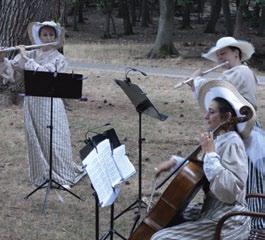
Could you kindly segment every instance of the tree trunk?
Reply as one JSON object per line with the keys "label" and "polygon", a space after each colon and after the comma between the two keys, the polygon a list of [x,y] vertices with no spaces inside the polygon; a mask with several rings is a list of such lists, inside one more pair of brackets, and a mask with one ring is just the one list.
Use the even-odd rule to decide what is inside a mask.
{"label": "tree trunk", "polygon": [[265,28],[265,7],[264,5],[261,9],[261,15],[259,19],[259,21],[258,34],[257,32],[258,36],[264,37],[262,36],[264,36]]}
{"label": "tree trunk", "polygon": [[60,0],[61,2],[60,12],[59,21],[61,24],[61,25],[66,27],[69,26],[68,20],[67,16],[68,18],[68,10],[70,7],[70,3],[69,3],[64,0]]}
{"label": "tree trunk", "polygon": [[219,0],[211,0],[211,12],[210,19],[208,23],[204,32],[207,33],[215,33],[215,27],[220,15],[221,7],[221,1]]}
{"label": "tree trunk", "polygon": [[50,12],[47,12],[48,15],[46,16],[47,18],[45,19],[51,20],[55,20],[53,21],[59,22],[60,20],[61,14],[62,8],[63,10],[65,0],[49,0],[51,1],[46,1],[50,4],[48,5],[47,3],[45,4],[48,9],[50,9]]}
{"label": "tree trunk", "polygon": [[117,35],[117,33],[114,19],[112,15],[110,16],[112,24],[113,32],[114,35]]}
{"label": "tree trunk", "polygon": [[238,9],[240,4],[240,0],[236,0],[236,8]]}
{"label": "tree trunk", "polygon": [[73,16],[73,31],[78,31],[78,25],[77,27],[78,23],[77,25],[78,21],[78,17],[79,7],[80,3],[79,0],[75,0],[74,5],[73,11],[74,9]]}
{"label": "tree trunk", "polygon": [[148,4],[148,0],[144,0],[142,1],[141,10],[141,26],[144,27],[148,27],[150,22],[151,22],[150,19],[149,8]]}
{"label": "tree trunk", "polygon": [[65,1],[63,0],[58,0],[57,3],[58,6],[57,7],[56,15],[58,19],[56,19],[58,23],[59,22],[63,27],[64,25],[64,21],[65,5]]}
{"label": "tree trunk", "polygon": [[173,41],[173,29],[175,2],[174,0],[159,0],[160,4],[160,15],[159,22],[158,31],[154,45],[150,52],[148,53],[147,57],[151,58],[155,58],[164,57],[170,55],[178,55],[178,53],[174,46]]}
{"label": "tree trunk", "polygon": [[123,20],[124,32],[125,35],[129,35],[133,34],[132,24],[131,24],[129,8],[128,9],[128,4],[127,0],[121,0],[121,11]]}
{"label": "tree trunk", "polygon": [[233,33],[233,25],[231,15],[230,9],[229,0],[222,0],[223,12],[225,20],[225,25],[227,33],[227,34],[231,36]]}
{"label": "tree trunk", "polygon": [[131,0],[130,3],[131,7],[130,5],[130,12],[131,16],[132,26],[136,26],[137,19],[136,8],[136,0]]}
{"label": "tree trunk", "polygon": [[182,7],[182,27],[180,28],[185,29],[192,29],[191,25],[190,24],[190,10],[191,4],[189,3],[184,3]]}
{"label": "tree trunk", "polygon": [[260,5],[256,3],[253,9],[253,26],[254,28],[258,28],[259,25],[260,13],[261,8]]}
{"label": "tree trunk", "polygon": [[116,36],[116,29],[114,19],[112,16],[113,9],[114,5],[114,1],[112,0],[109,1],[104,4],[104,5],[102,10],[105,16],[105,21],[104,34],[103,38],[107,39],[111,38],[110,27],[111,22],[112,22],[113,32]]}
{"label": "tree trunk", "polygon": [[153,22],[153,16],[154,18],[155,13],[157,13],[159,8],[159,4],[157,0],[150,0],[150,6],[151,4],[150,11],[150,19],[152,24]]}
{"label": "tree trunk", "polygon": [[244,32],[243,21],[243,12],[245,8],[246,2],[246,0],[241,0],[239,4],[239,5],[236,16],[235,26],[233,36],[238,38],[238,37],[242,36]]}
{"label": "tree trunk", "polygon": [[[1,0],[0,19],[0,45],[6,47],[15,46],[21,44],[27,45],[30,44],[27,34],[27,27],[30,22],[35,21],[42,21],[49,20],[52,15],[54,11],[52,8],[52,0]],[[0,78],[0,103],[4,99],[4,103],[17,103],[18,97],[18,93],[23,92],[23,82],[10,83],[4,86]]]}
{"label": "tree trunk", "polygon": [[110,29],[111,13],[105,13],[105,22],[104,33],[103,38],[106,39],[110,39],[111,37]]}
{"label": "tree trunk", "polygon": [[84,0],[79,0],[78,13],[78,23],[84,23],[83,11],[84,5]]}
{"label": "tree trunk", "polygon": [[198,3],[197,11],[198,13],[198,24],[203,24],[203,16],[204,8],[205,0],[199,0]]}
{"label": "tree trunk", "polygon": [[27,26],[30,22],[35,21],[43,21],[48,19],[44,16],[51,16],[50,7],[47,8],[48,5],[47,2],[51,2],[46,0],[2,0],[1,3],[0,30],[1,34],[0,35],[0,42],[1,46],[16,46],[14,45],[29,43],[27,36]]}

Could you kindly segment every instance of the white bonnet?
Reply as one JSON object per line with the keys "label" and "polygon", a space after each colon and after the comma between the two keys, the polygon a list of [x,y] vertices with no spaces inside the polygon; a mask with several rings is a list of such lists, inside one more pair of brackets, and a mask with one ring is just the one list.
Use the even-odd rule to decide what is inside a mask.
{"label": "white bonnet", "polygon": [[60,26],[60,24],[53,21],[46,21],[42,22],[31,22],[28,26],[28,31],[29,37],[33,45],[34,44],[42,44],[41,40],[39,36],[39,32],[42,27],[46,26],[54,28],[56,32],[57,37],[56,40],[58,43],[58,47],[59,47],[63,46],[64,38],[64,28]]}

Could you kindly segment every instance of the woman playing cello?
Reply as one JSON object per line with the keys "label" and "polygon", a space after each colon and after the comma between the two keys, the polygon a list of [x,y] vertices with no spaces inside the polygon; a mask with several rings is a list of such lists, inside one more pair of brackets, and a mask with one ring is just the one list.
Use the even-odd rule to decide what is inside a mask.
{"label": "woman playing cello", "polygon": [[[178,239],[185,240],[197,240],[214,239],[214,234],[217,222],[226,213],[232,211],[242,211],[247,210],[247,206],[245,198],[246,194],[246,181],[248,174],[248,161],[243,142],[241,136],[246,137],[249,133],[254,123],[253,118],[245,124],[241,123],[219,132],[215,139],[211,133],[218,125],[239,115],[237,104],[248,105],[254,113],[254,108],[240,95],[232,85],[224,81],[211,81],[201,87],[199,97],[201,107],[206,110],[205,119],[208,125],[210,132],[206,132],[201,135],[201,146],[203,154],[203,170],[208,182],[203,188],[205,195],[204,202],[201,209],[188,207],[183,215],[183,222],[177,225],[160,230],[152,236],[151,240],[174,240]],[[232,218],[225,223],[222,233],[222,239],[247,239],[250,225],[250,220],[244,216]],[[177,163],[173,158],[157,166],[157,174],[167,170]]]}

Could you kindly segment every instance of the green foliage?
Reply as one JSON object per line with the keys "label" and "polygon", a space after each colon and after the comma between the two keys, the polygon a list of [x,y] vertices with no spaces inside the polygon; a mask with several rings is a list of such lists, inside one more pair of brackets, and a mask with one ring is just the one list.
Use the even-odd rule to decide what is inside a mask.
{"label": "green foliage", "polygon": [[98,8],[103,9],[107,7],[109,2],[108,0],[96,0],[96,4]]}
{"label": "green foliage", "polygon": [[256,4],[260,6],[260,7],[264,7],[265,5],[265,0],[255,0]]}
{"label": "green foliage", "polygon": [[178,5],[183,6],[187,4],[190,4],[194,1],[192,0],[176,0],[176,5]]}
{"label": "green foliage", "polygon": [[74,4],[80,0],[66,0],[66,4]]}

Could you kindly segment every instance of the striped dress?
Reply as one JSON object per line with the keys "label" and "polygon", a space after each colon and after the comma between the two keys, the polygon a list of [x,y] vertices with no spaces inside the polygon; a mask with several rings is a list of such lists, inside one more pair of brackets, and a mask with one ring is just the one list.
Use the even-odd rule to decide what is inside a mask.
{"label": "striped dress", "polygon": [[[50,125],[51,98],[39,97],[26,96],[24,99],[24,119],[26,140],[28,144],[29,174],[31,182],[38,186],[40,185],[49,178],[50,156],[50,128],[46,127]],[[74,185],[84,174],[84,170],[73,161],[69,125],[63,102],[60,98],[53,98],[53,113],[52,148],[52,178],[61,185]],[[15,72],[14,79],[21,78],[21,71],[24,69],[29,70],[54,72],[56,70],[61,73],[66,67],[66,62],[64,56],[55,49],[52,49],[47,51],[35,50],[27,52],[28,60],[23,60],[19,54],[14,59],[7,62],[16,70]]]}
{"label": "striped dress", "polygon": [[[244,140],[246,147],[247,153],[250,159],[249,164],[249,175],[247,187],[247,193],[265,193],[265,147],[264,149],[265,143],[265,132],[257,121],[257,124],[251,132],[249,138]],[[265,200],[256,198],[249,198],[247,200],[249,207],[249,211],[260,212],[265,212]],[[251,227],[254,229],[265,229],[265,218],[256,218],[252,217]]]}
{"label": "striped dress", "polygon": [[[215,141],[216,153],[209,153],[205,155],[204,160],[204,166],[203,166],[206,177],[209,182],[209,189],[206,194],[202,207],[194,206],[189,206],[184,213],[185,222],[178,225],[160,230],[152,236],[151,240],[175,240],[179,239],[184,240],[213,240],[216,226],[219,219],[225,214],[232,211],[247,211],[247,205],[245,200],[246,188],[246,181],[248,173],[248,161],[243,143],[237,132],[228,132],[217,137]],[[248,238],[250,227],[250,218],[243,216],[235,216],[226,221],[224,226],[222,229],[222,239],[229,240],[240,240]]]}
{"label": "striped dress", "polygon": [[[244,140],[244,141],[249,159],[249,172],[247,188],[247,193],[261,193],[265,194],[265,152],[264,148],[265,142],[265,131],[261,127],[261,126],[257,121],[257,125],[252,131],[249,138]],[[233,68],[224,72],[223,77],[225,79],[232,83],[245,98],[255,107],[257,106],[256,101],[256,88],[257,80],[254,74],[248,67],[244,65],[240,65]],[[252,198],[247,200],[248,202],[249,210],[257,212],[265,212],[265,199]],[[261,229],[265,230],[265,219],[252,217],[251,228],[256,229]]]}

